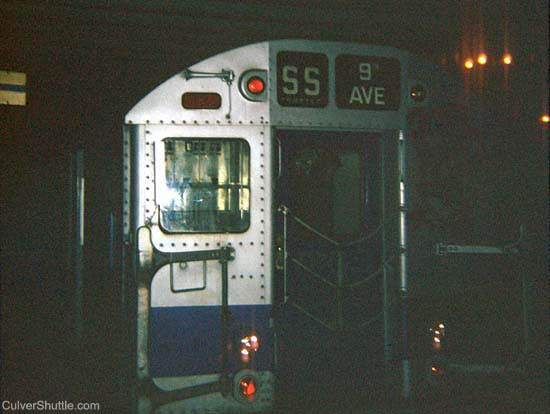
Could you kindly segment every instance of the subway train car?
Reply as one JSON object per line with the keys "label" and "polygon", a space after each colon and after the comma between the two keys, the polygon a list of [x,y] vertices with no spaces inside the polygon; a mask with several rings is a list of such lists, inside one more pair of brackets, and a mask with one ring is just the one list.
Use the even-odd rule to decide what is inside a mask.
{"label": "subway train car", "polygon": [[[410,397],[416,370],[409,344],[409,296],[428,297],[437,280],[443,291],[449,283],[433,273],[434,248],[446,254],[460,253],[457,244],[473,244],[459,235],[465,224],[475,226],[480,216],[461,194],[484,187],[473,184],[471,168],[459,163],[475,161],[481,142],[469,139],[476,129],[462,84],[441,70],[403,50],[383,46],[298,40],[260,42],[228,51],[189,66],[155,88],[126,114],[123,131],[122,281],[126,304],[131,410],[137,413],[220,413],[269,412],[287,404],[290,409],[306,404],[338,408]],[[474,246],[474,253],[503,253],[504,249]],[[468,212],[459,224],[453,211]],[[429,217],[441,217],[434,225]]]}

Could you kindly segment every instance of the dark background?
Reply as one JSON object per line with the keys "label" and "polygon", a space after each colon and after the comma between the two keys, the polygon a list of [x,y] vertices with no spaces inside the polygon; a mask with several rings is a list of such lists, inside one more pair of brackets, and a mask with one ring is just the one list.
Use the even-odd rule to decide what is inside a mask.
{"label": "dark background", "polygon": [[[386,1],[382,2],[336,1],[156,1],[55,1],[3,1],[0,5],[0,69],[27,73],[27,105],[23,107],[0,105],[0,136],[2,160],[1,200],[2,246],[2,320],[1,343],[2,399],[11,401],[60,400],[101,401],[106,407],[120,383],[112,371],[124,354],[117,342],[119,316],[113,315],[120,289],[104,248],[110,208],[120,204],[121,134],[124,114],[140,99],[162,81],[195,62],[234,47],[265,40],[299,38],[381,44],[407,49],[456,73],[462,74],[461,61],[483,49],[492,58],[499,59],[505,49],[515,58],[506,78],[500,64],[491,62],[481,71],[469,73],[471,88],[478,89],[497,120],[513,121],[502,135],[495,134],[494,148],[499,157],[522,160],[520,174],[528,178],[527,199],[520,214],[528,225],[532,244],[532,271],[535,275],[540,332],[547,333],[548,261],[548,129],[539,122],[540,115],[548,112],[548,3],[544,1]],[[74,338],[74,268],[73,253],[74,231],[72,176],[75,149],[80,145],[86,152],[86,196],[104,209],[86,213],[85,333],[83,346]],[[518,171],[502,171],[503,178],[515,175]]]}

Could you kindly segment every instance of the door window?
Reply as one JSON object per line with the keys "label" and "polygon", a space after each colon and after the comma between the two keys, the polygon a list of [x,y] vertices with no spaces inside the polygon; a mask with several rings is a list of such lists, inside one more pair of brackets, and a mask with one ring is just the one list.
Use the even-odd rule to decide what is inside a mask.
{"label": "door window", "polygon": [[166,138],[164,142],[165,172],[163,179],[165,183],[160,202],[161,227],[167,232],[200,233],[242,232],[248,229],[250,221],[250,149],[246,141],[239,139],[172,138]]}
{"label": "door window", "polygon": [[375,190],[379,173],[376,169],[377,141],[374,137],[363,137],[342,133],[339,137],[328,134],[301,133],[293,132],[282,135],[284,142],[287,171],[285,182],[280,189],[284,204],[288,205],[294,215],[321,233],[336,240],[353,239],[368,231],[369,222],[373,222],[374,216],[378,210],[377,201],[372,195]]}

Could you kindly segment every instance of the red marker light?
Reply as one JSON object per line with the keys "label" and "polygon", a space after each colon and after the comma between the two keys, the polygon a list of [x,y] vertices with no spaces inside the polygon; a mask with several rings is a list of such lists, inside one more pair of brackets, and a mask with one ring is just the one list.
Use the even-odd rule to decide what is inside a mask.
{"label": "red marker light", "polygon": [[248,398],[249,400],[254,398],[256,391],[255,381],[251,378],[244,378],[244,379],[240,381],[240,387],[242,395]]}
{"label": "red marker light", "polygon": [[257,77],[253,77],[248,80],[247,85],[248,91],[253,94],[258,95],[256,94],[261,94],[264,90],[265,89],[265,85],[263,80]]}

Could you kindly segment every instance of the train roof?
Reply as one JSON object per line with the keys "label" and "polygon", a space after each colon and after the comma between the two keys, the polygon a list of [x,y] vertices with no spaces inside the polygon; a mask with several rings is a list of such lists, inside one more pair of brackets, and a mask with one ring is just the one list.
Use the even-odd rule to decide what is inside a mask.
{"label": "train roof", "polygon": [[[326,119],[319,110],[319,119],[315,119],[310,108],[282,108],[274,110],[277,105],[277,76],[275,68],[277,64],[277,54],[282,51],[316,53],[327,57],[330,71],[334,71],[334,62],[337,56],[344,55],[372,56],[399,60],[401,75],[401,102],[407,102],[409,89],[414,84],[419,82],[434,90],[439,89],[445,93],[439,94],[433,93],[426,105],[434,104],[439,99],[450,100],[459,99],[463,88],[450,76],[429,62],[415,56],[408,51],[386,46],[326,41],[302,40],[276,40],[247,45],[226,51],[198,62],[176,74],[155,88],[136,104],[125,116],[125,124],[177,124],[212,123],[216,124],[263,123],[270,119],[271,124],[281,123],[282,119],[291,123],[307,117],[312,125],[322,126]],[[244,98],[239,92],[239,79],[242,74],[251,70],[266,71],[269,77],[268,82],[269,105],[262,105]],[[182,94],[189,91],[203,93],[212,92],[220,94],[226,108],[220,108],[224,111],[197,110],[189,111],[182,108]],[[220,77],[203,77],[199,79],[190,79],[186,77],[186,71],[199,72],[210,74],[231,72],[234,78],[229,81]],[[343,114],[342,123],[353,127],[354,119],[357,119],[357,110],[351,110]],[[400,110],[392,115],[387,111],[379,116],[381,125],[387,123],[387,117],[398,116],[404,119],[406,111]],[[332,79],[329,94],[335,96],[334,83]],[[407,105],[401,105],[401,109]]]}

